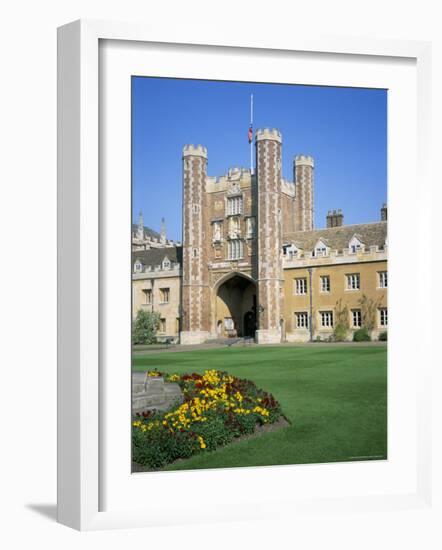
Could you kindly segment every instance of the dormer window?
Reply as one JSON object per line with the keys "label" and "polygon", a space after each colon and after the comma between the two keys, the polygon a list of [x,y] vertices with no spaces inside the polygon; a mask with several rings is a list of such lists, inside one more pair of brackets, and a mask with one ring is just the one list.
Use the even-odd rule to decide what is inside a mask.
{"label": "dormer window", "polygon": [[134,272],[139,273],[141,272],[143,267],[140,261],[138,260],[137,260],[134,265]]}
{"label": "dormer window", "polygon": [[363,251],[364,249],[364,245],[360,239],[359,240],[358,236],[354,235],[350,241],[349,246],[349,250],[351,254],[355,254],[359,251]]}
{"label": "dormer window", "polygon": [[326,243],[322,240],[320,240],[315,244],[314,255],[317,257],[327,256],[328,252],[328,248]]}
{"label": "dormer window", "polygon": [[171,265],[171,264],[168,258],[166,256],[163,260],[162,265],[163,270],[167,270],[170,269]]}
{"label": "dormer window", "polygon": [[299,250],[298,249],[294,244],[290,244],[288,245],[284,245],[283,248],[283,254],[285,258],[290,260],[296,258],[298,255]]}

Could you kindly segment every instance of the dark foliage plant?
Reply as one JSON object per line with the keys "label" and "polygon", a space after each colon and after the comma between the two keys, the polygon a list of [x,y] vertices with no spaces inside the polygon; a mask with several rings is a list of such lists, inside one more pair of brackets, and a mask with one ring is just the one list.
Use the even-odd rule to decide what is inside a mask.
{"label": "dark foliage plant", "polygon": [[360,342],[371,341],[371,337],[367,329],[368,328],[362,327],[354,332],[353,337],[353,341],[356,342]]}

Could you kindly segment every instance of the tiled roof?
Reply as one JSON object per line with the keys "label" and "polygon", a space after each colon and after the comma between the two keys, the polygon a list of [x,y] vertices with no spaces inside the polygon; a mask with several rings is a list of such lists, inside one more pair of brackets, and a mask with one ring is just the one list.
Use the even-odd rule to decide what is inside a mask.
{"label": "tiled roof", "polygon": [[166,256],[173,263],[181,263],[182,259],[182,247],[178,247],[174,247],[158,248],[153,248],[146,250],[140,250],[132,251],[132,263],[138,260],[145,266],[156,266],[161,265],[163,261]]}
{"label": "tiled roof", "polygon": [[341,250],[348,247],[352,237],[356,234],[363,244],[367,247],[375,245],[382,247],[385,243],[387,236],[387,221],[377,222],[364,224],[346,225],[330,228],[319,229],[308,231],[301,231],[288,233],[284,235],[284,244],[292,243],[302,250],[313,250],[318,240],[323,239],[332,250]]}

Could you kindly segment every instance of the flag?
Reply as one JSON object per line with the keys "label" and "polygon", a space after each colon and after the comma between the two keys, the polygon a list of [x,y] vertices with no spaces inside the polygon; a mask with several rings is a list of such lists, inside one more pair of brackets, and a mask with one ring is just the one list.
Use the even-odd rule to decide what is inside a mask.
{"label": "flag", "polygon": [[248,131],[248,140],[249,144],[252,143],[253,139],[253,132],[252,125],[250,125]]}

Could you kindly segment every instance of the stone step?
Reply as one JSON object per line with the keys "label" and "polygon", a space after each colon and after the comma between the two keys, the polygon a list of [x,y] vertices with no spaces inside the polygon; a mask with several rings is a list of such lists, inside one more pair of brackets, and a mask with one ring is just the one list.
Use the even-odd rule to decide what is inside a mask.
{"label": "stone step", "polygon": [[147,377],[145,383],[141,381],[140,373],[134,373],[132,387],[133,391],[132,398],[132,413],[134,414],[153,409],[162,410],[166,410],[172,407],[176,403],[181,403],[183,398],[180,386],[175,383],[165,383],[163,377]]}

